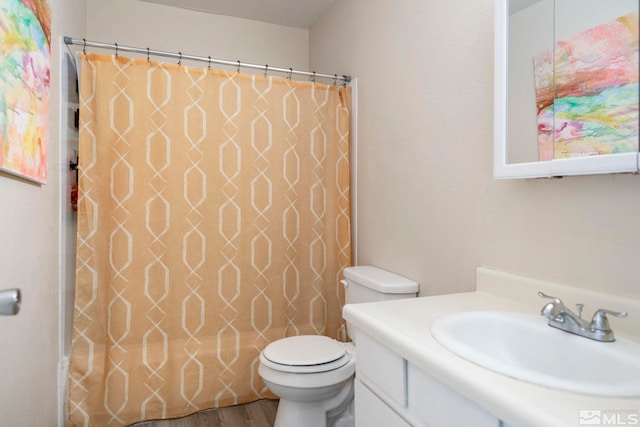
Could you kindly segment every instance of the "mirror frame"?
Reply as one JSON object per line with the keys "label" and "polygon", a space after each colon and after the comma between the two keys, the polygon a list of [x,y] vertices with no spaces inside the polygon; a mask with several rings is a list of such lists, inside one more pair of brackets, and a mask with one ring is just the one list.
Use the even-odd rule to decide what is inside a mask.
{"label": "mirror frame", "polygon": [[545,161],[507,164],[507,125],[508,107],[507,103],[508,25],[508,0],[495,0],[494,42],[494,158],[493,177],[497,179],[508,179],[554,177],[561,176],[639,172],[640,153],[636,152],[570,158]]}

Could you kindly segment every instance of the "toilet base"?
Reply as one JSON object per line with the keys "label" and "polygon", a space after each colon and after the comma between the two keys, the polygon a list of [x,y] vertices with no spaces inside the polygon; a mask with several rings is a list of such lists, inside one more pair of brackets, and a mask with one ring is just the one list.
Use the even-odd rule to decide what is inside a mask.
{"label": "toilet base", "polygon": [[317,402],[306,402],[294,401],[281,398],[278,407],[274,427],[354,427],[355,423],[353,413],[353,378],[344,383],[343,387],[337,395],[329,400]]}
{"label": "toilet base", "polygon": [[327,425],[331,427],[355,427],[355,418],[353,393],[349,401],[348,401],[337,410],[331,411],[328,413],[327,420]]}

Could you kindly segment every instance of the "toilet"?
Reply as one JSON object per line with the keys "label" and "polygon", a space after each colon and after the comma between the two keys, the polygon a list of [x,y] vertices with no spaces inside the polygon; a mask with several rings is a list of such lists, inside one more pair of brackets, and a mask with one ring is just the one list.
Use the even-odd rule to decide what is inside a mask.
{"label": "toilet", "polygon": [[[354,343],[356,339],[354,332],[347,322],[347,333],[353,342],[347,343],[340,342],[325,336],[313,335],[292,336],[278,340],[268,345],[260,354],[259,373],[269,389],[280,398],[274,427],[354,427],[353,402],[353,384],[356,356]],[[399,299],[416,297],[419,290],[418,283],[372,266],[356,266],[343,269],[345,280],[340,281],[345,288],[345,303],[349,304]]]}

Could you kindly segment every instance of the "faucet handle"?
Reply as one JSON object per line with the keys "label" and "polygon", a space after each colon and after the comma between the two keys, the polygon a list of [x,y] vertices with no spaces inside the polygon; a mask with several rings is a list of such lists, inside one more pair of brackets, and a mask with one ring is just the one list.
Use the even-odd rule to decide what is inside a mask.
{"label": "faucet handle", "polygon": [[553,300],[554,303],[559,304],[563,304],[562,300],[560,298],[548,295],[540,291],[539,290],[538,295],[539,297]]}
{"label": "faucet handle", "polygon": [[567,309],[561,299],[556,297],[547,295],[542,292],[538,292],[538,296],[542,298],[547,298],[553,301],[548,303],[541,309],[541,315],[546,318],[557,322],[563,322],[563,320],[559,315]]}
{"label": "faucet handle", "polygon": [[617,312],[606,309],[598,309],[594,314],[591,323],[591,328],[597,330],[606,331],[611,329],[608,321],[607,314],[609,314],[621,318],[627,317],[628,313],[626,312]]}

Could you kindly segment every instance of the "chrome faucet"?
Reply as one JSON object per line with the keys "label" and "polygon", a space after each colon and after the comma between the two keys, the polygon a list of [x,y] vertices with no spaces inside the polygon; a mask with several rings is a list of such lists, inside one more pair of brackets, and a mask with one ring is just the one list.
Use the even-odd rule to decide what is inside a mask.
{"label": "chrome faucet", "polygon": [[582,318],[582,310],[584,306],[581,304],[576,304],[578,312],[577,315],[567,308],[560,298],[547,295],[542,292],[538,292],[538,296],[553,300],[543,307],[541,311],[541,315],[548,319],[548,325],[562,330],[574,334],[598,341],[607,342],[611,342],[615,341],[615,337],[608,320],[607,315],[608,314],[621,318],[627,317],[627,312],[616,312],[605,309],[600,309],[596,311],[590,323]]}

